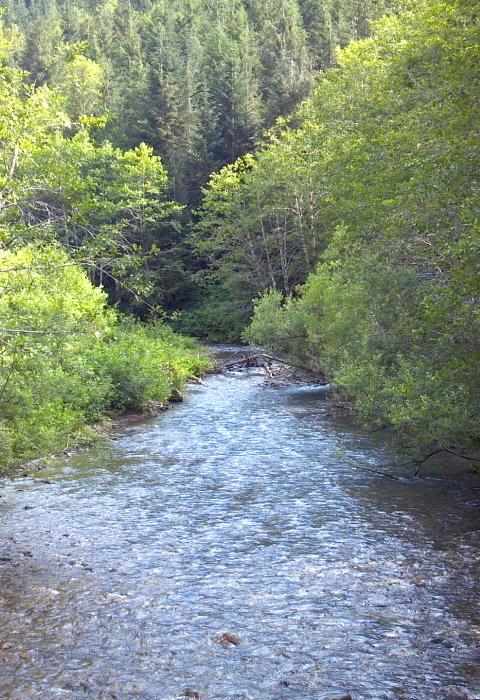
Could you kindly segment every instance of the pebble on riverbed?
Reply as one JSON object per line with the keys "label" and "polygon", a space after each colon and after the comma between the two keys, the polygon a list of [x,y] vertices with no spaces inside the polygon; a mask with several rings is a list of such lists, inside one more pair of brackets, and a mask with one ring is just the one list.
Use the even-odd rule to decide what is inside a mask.
{"label": "pebble on riverbed", "polygon": [[201,697],[199,692],[191,688],[185,688],[182,692],[182,698],[192,698],[195,700],[200,700],[200,696]]}
{"label": "pebble on riverbed", "polygon": [[218,640],[220,644],[227,645],[231,645],[238,646],[240,642],[240,638],[236,635],[232,633],[228,632],[223,632],[220,636]]}
{"label": "pebble on riverbed", "polygon": [[422,579],[418,578],[413,578],[412,580],[412,584],[418,587],[424,587],[426,586],[426,582]]}

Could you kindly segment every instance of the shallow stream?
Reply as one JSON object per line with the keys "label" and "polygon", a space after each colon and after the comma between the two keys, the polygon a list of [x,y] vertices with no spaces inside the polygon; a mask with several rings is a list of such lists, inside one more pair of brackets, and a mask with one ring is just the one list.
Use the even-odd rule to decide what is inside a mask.
{"label": "shallow stream", "polygon": [[[423,472],[433,478],[397,482],[352,468],[352,464],[385,465],[398,458],[344,418],[331,416],[322,389],[308,384],[266,388],[263,377],[253,371],[214,376],[189,390],[186,401],[159,417],[127,424],[112,443],[60,460],[47,471],[3,483],[0,488],[0,697],[13,700],[44,699],[174,700],[185,695],[210,700],[324,700],[350,694],[354,700],[415,700],[480,698],[479,519],[480,481],[456,465],[431,464]],[[237,637],[238,644],[220,642],[225,631]]]}

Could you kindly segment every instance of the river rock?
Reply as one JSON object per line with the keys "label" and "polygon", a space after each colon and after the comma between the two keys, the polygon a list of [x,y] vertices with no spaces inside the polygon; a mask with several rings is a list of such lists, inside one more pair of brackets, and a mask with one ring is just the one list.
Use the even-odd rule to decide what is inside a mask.
{"label": "river rock", "polygon": [[444,646],[449,649],[453,649],[455,646],[454,642],[441,634],[430,639],[430,642],[434,644],[440,644]]}
{"label": "river rock", "polygon": [[219,643],[225,645],[232,645],[237,646],[240,642],[240,638],[236,635],[234,633],[228,632],[224,632],[220,635],[219,639]]}
{"label": "river rock", "polygon": [[177,388],[173,388],[170,395],[169,400],[172,403],[179,403],[183,402],[184,398],[182,394]]}
{"label": "river rock", "polygon": [[424,587],[426,586],[426,582],[422,579],[416,577],[412,579],[412,584],[418,587]]}

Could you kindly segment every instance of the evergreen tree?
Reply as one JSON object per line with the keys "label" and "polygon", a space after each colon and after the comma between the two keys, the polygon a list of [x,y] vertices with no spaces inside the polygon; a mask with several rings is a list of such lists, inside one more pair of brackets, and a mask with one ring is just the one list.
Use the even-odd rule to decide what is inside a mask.
{"label": "evergreen tree", "polygon": [[332,0],[300,0],[300,9],[302,13],[305,28],[307,33],[308,43],[314,66],[316,70],[327,68],[333,64],[334,60],[334,53],[338,39],[336,28],[333,23],[332,12]]}
{"label": "evergreen tree", "polygon": [[39,0],[35,2],[3,0],[7,24],[18,25],[24,36],[21,65],[30,72],[32,82],[60,87],[67,95],[70,107],[77,114],[83,111],[96,115],[103,109],[109,120],[106,134],[116,145],[131,148],[146,140],[164,158],[171,174],[174,194],[191,208],[197,204],[209,173],[252,149],[265,128],[271,128],[278,117],[290,113],[309,92],[318,71],[333,64],[336,47],[368,32],[370,18],[378,13],[381,3],[370,0],[208,0],[101,0]]}

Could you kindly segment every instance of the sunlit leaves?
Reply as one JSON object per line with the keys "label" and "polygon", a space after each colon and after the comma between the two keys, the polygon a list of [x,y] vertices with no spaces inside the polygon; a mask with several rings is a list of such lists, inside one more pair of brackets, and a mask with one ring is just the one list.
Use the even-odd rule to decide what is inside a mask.
{"label": "sunlit leaves", "polygon": [[[403,16],[381,20],[374,38],[351,45],[339,55],[339,68],[324,75],[312,99],[299,112],[303,122],[298,132],[301,142],[316,144],[317,160],[303,164],[315,183],[315,193],[330,240],[316,272],[299,291],[302,300],[279,307],[275,314],[268,297],[258,305],[251,333],[256,338],[274,344],[276,329],[284,332],[285,314],[294,308],[309,337],[303,351],[311,354],[311,364],[323,367],[350,396],[369,425],[392,425],[400,434],[424,442],[475,446],[478,442],[480,347],[478,266],[480,261],[478,222],[478,117],[480,88],[480,28],[470,3],[427,0],[409,5]],[[299,184],[302,176],[295,171],[292,158],[288,169]],[[271,199],[262,201],[264,207],[272,206]],[[276,145],[271,147],[272,157],[278,150]],[[290,342],[289,351],[299,353]]]}

